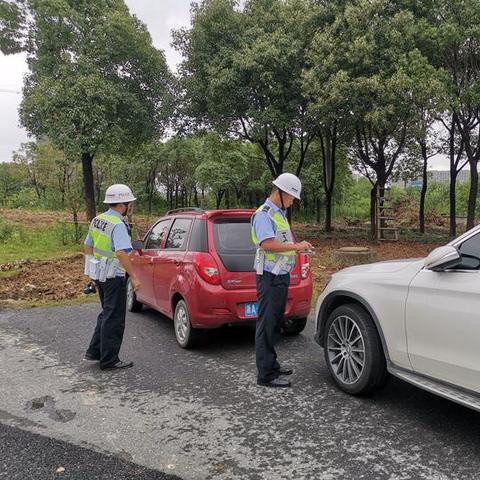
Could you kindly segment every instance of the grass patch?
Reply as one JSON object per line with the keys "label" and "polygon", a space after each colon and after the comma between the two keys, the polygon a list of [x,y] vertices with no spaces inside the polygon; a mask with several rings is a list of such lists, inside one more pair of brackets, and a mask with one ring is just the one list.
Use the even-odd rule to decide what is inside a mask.
{"label": "grass patch", "polygon": [[77,241],[73,226],[62,222],[40,228],[26,228],[24,226],[2,220],[0,223],[0,264],[12,262],[23,259],[34,260],[46,260],[64,257],[82,250],[81,240]]}
{"label": "grass patch", "polygon": [[0,271],[0,279],[4,279],[14,277],[20,273],[22,272],[22,268],[13,268],[13,269],[5,271]]}

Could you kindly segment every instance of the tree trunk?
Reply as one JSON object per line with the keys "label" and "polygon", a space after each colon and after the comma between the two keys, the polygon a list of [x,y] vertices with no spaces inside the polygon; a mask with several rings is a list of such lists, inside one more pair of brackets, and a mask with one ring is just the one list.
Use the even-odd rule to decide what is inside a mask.
{"label": "tree trunk", "polygon": [[100,210],[101,206],[101,197],[100,199],[101,192],[102,176],[98,169],[96,171],[94,186],[95,196],[96,200],[97,210]]}
{"label": "tree trunk", "polygon": [[325,232],[332,232],[332,200],[335,181],[336,165],[336,150],[337,136],[336,125],[333,126],[326,129],[324,133],[320,132],[319,135],[323,160],[322,164],[323,168],[324,187],[325,195]]}
{"label": "tree trunk", "polygon": [[74,209],[73,212],[73,220],[75,232],[75,242],[78,243],[80,239],[80,232],[78,220],[78,213],[76,209]]}
{"label": "tree trunk", "polygon": [[456,236],[456,182],[458,173],[457,166],[455,159],[455,136],[456,118],[455,113],[452,113],[451,127],[449,130],[449,149],[450,171],[449,200],[449,214],[450,236]]}
{"label": "tree trunk", "polygon": [[426,142],[420,142],[421,151],[423,160],[422,181],[422,186],[420,199],[419,216],[419,227],[420,233],[425,234],[425,202],[427,189],[427,185],[428,179],[427,172],[428,160]]}
{"label": "tree trunk", "polygon": [[220,207],[222,198],[225,192],[226,191],[222,190],[215,194],[216,200],[216,209],[218,210]]}
{"label": "tree trunk", "polygon": [[36,177],[34,170],[31,179],[32,177],[32,183],[33,183],[36,194],[39,200],[41,200],[41,194]]}
{"label": "tree trunk", "polygon": [[332,231],[332,197],[333,191],[331,190],[327,191],[327,189],[325,189],[325,231],[329,233]]}
{"label": "tree trunk", "polygon": [[371,225],[370,234],[372,240],[376,240],[376,235],[377,231],[376,224],[377,220],[376,215],[376,209],[377,187],[377,183],[375,183],[372,188],[370,194],[370,221]]}
{"label": "tree trunk", "polygon": [[199,208],[199,203],[198,192],[196,187],[192,187],[194,188],[194,201],[195,207]]}
{"label": "tree trunk", "polygon": [[457,173],[455,168],[451,168],[450,171],[449,199],[449,210],[450,236],[454,237],[457,233],[456,228],[456,187]]}
{"label": "tree trunk", "polygon": [[148,194],[148,212],[150,216],[152,212],[152,205],[153,195],[150,191]]}
{"label": "tree trunk", "polygon": [[320,219],[321,209],[321,200],[319,195],[317,195],[315,200],[316,210],[316,220],[317,224],[320,224],[321,218]]}
{"label": "tree trunk", "polygon": [[466,229],[468,230],[474,227],[475,221],[475,217],[476,203],[478,191],[478,167],[476,161],[472,160],[470,163],[470,177],[471,181],[470,186],[468,202],[467,220]]}
{"label": "tree trunk", "polygon": [[82,155],[82,165],[84,185],[84,196],[86,204],[86,210],[87,218],[90,222],[96,215],[96,211],[94,190],[93,169],[92,167],[93,155],[85,151]]}

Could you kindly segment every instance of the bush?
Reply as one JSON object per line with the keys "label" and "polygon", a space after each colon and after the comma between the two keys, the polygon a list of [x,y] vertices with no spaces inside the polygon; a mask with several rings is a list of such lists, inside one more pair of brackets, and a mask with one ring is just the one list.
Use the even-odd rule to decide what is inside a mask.
{"label": "bush", "polygon": [[10,241],[15,231],[15,225],[4,220],[0,219],[0,243],[6,243]]}

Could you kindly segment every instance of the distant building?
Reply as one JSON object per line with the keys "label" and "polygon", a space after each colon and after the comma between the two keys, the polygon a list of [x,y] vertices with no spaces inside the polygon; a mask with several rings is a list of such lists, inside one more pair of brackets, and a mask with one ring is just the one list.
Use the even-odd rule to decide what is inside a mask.
{"label": "distant building", "polygon": [[[448,185],[450,182],[450,172],[447,170],[432,170],[428,172],[428,179],[429,183],[439,183]],[[392,183],[392,185],[399,187],[412,188],[421,188],[423,184],[423,180],[420,176],[417,179],[406,182],[400,180]],[[462,183],[468,183],[470,180],[470,174],[469,170],[461,170],[457,176],[457,184]]]}

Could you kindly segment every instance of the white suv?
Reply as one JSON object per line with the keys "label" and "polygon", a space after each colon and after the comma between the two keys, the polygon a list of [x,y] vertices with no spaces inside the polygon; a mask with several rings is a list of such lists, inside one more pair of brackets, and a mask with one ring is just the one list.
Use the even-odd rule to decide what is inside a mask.
{"label": "white suv", "polygon": [[446,245],[435,250],[425,259],[393,261],[351,267],[334,274],[317,302],[315,339],[324,349],[325,361],[335,382],[342,390],[355,395],[367,394],[382,385],[388,372],[406,381],[439,395],[480,411],[480,225]]}

